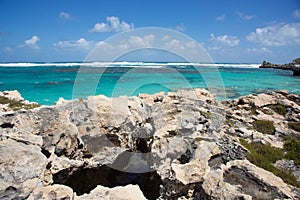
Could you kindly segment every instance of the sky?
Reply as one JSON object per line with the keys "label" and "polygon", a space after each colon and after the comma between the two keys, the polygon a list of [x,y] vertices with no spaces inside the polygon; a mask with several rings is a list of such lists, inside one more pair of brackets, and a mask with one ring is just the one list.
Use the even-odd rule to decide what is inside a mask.
{"label": "sky", "polygon": [[[59,0],[0,0],[0,62],[82,62],[92,50],[111,37],[124,31],[129,31],[146,27],[155,27],[169,29],[179,32],[191,38],[205,49],[215,62],[238,63],[260,63],[265,60],[277,63],[287,63],[300,56],[300,0],[165,0]],[[133,35],[125,42],[127,46],[134,44],[150,45],[154,35],[150,35],[138,36]],[[173,44],[181,45],[174,38]],[[185,49],[188,53],[189,49]]]}

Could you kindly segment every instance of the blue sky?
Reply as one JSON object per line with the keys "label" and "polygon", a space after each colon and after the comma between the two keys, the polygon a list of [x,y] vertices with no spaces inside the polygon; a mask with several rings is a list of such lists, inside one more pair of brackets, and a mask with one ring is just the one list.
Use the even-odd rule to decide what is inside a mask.
{"label": "blue sky", "polygon": [[[184,1],[174,0],[105,0],[28,0],[24,1],[16,0],[0,0],[0,62],[54,62],[83,61],[90,51],[103,41],[117,33],[135,28],[152,27],[172,28],[192,38],[205,48],[215,62],[260,63],[264,60],[280,63],[289,62],[300,55],[300,0],[188,0]],[[138,38],[142,40],[146,38]]]}

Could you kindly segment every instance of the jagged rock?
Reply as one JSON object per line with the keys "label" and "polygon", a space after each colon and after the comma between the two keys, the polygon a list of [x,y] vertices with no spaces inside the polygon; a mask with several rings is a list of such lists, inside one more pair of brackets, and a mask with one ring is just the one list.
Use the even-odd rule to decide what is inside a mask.
{"label": "jagged rock", "polygon": [[280,65],[276,64],[273,64],[269,62],[265,61],[263,61],[262,66],[261,64],[260,68],[271,68],[278,69],[289,70],[293,71],[293,76],[300,76],[300,67],[299,58],[296,59],[291,62],[287,64]]}
{"label": "jagged rock", "polygon": [[[4,199],[18,198],[45,199],[67,198],[76,199],[122,198],[137,193],[132,199],[157,199],[197,199],[202,198],[213,199],[258,198],[258,195],[277,198],[293,198],[297,196],[293,188],[274,175],[251,164],[245,158],[247,151],[239,143],[240,138],[269,144],[274,147],[283,148],[282,136],[288,136],[296,133],[287,126],[290,121],[300,121],[297,117],[300,111],[300,96],[295,94],[289,94],[285,91],[273,92],[256,95],[251,95],[223,103],[216,100],[214,95],[203,89],[196,89],[150,95],[139,95],[139,97],[130,97],[108,98],[102,95],[69,101],[60,99],[55,106],[44,106],[32,110],[0,113],[0,148],[1,152],[0,167],[1,172],[0,181],[1,185],[0,197]],[[264,119],[272,121],[276,130],[274,135],[266,135],[253,129],[253,121]],[[274,106],[281,104],[286,110],[286,115],[279,115],[274,110]],[[240,182],[233,178],[239,175],[243,178]],[[23,164],[23,159],[31,160]],[[247,184],[253,188],[247,189]],[[16,177],[10,176],[15,173]]]}
{"label": "jagged rock", "polygon": [[11,91],[6,91],[0,92],[0,96],[3,96],[9,99],[17,101],[24,101],[24,99],[21,95],[17,90],[13,90]]}
{"label": "jagged rock", "polygon": [[30,195],[27,200],[41,200],[39,199],[48,200],[55,200],[59,199],[70,200],[74,199],[74,197],[73,190],[70,188],[66,186],[62,185],[50,185],[52,186],[40,187],[36,187]]}
{"label": "jagged rock", "polygon": [[177,180],[178,180],[184,184],[185,185],[192,183],[202,182],[204,179],[209,170],[208,161],[199,160],[195,160],[185,164],[181,164],[173,163],[171,166]]}
{"label": "jagged rock", "polygon": [[74,200],[87,200],[85,199],[94,200],[102,199],[107,200],[146,200],[146,199],[141,191],[137,185],[128,185],[123,187],[106,188],[108,187],[98,186],[88,194],[86,194],[79,196],[75,196]]}
{"label": "jagged rock", "polygon": [[17,199],[26,198],[32,191],[36,187],[40,184],[40,178],[41,180],[47,163],[47,158],[41,153],[41,149],[39,147],[32,145],[28,145],[8,139],[9,140],[0,141],[0,172],[1,176],[0,181],[0,195],[1,199]]}
{"label": "jagged rock", "polygon": [[251,98],[251,103],[252,101],[255,106],[261,107],[272,104],[276,104],[277,99],[274,96],[262,93],[263,94],[258,94],[256,97],[256,95]]}

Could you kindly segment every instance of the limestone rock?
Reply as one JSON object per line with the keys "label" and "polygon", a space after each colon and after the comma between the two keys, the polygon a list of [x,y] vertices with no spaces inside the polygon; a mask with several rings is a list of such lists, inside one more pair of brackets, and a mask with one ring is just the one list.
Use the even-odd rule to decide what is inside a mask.
{"label": "limestone rock", "polygon": [[205,178],[205,175],[208,173],[209,169],[208,162],[206,161],[199,160],[197,161],[195,160],[185,164],[181,164],[173,163],[172,166],[172,170],[175,174],[176,179],[186,185],[192,183],[202,182]]}
{"label": "limestone rock", "polygon": [[107,200],[146,200],[146,199],[141,191],[137,185],[128,185],[123,187],[119,187],[109,188],[101,186],[98,186],[88,194],[85,194],[81,196],[75,196],[74,200],[87,200],[85,199],[94,200],[102,199]]}
{"label": "limestone rock", "polygon": [[68,187],[63,185],[58,185],[57,184],[53,185],[44,187],[36,187],[30,195],[27,200],[41,200],[39,199],[48,200],[55,200],[59,199],[70,200],[74,199],[73,189],[72,191],[72,189]]}
{"label": "limestone rock", "polygon": [[[0,114],[0,199],[7,199],[103,199],[144,199],[155,192],[155,198],[166,199],[239,199],[253,199],[261,197],[272,198],[298,198],[295,188],[285,183],[273,174],[255,166],[245,159],[247,150],[239,143],[241,138],[250,141],[258,141],[279,148],[283,148],[282,136],[291,136],[297,133],[288,126],[290,121],[298,122],[300,96],[282,91],[251,95],[235,100],[220,102],[205,89],[194,89],[175,92],[129,97],[108,98],[102,95],[75,100],[59,100],[55,106],[43,106],[29,111],[6,112]],[[276,130],[275,135],[266,135],[253,129],[253,121],[263,119],[272,121]],[[293,165],[288,161],[281,163],[274,164],[281,168],[293,169],[293,173],[298,176],[298,166]],[[280,103],[286,110],[286,115],[278,115],[274,109]]]}
{"label": "limestone rock", "polygon": [[0,181],[0,195],[1,199],[26,198],[39,183],[39,178],[41,178],[47,164],[47,160],[45,156],[41,153],[41,149],[39,147],[31,145],[27,145],[11,140],[0,141],[0,172],[1,176]]}

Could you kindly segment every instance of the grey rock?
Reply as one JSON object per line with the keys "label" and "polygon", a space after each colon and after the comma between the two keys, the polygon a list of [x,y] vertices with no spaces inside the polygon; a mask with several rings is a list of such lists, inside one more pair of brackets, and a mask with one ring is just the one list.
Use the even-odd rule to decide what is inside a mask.
{"label": "grey rock", "polygon": [[0,195],[1,199],[5,199],[24,198],[28,196],[32,191],[39,183],[39,179],[41,179],[47,163],[46,157],[41,153],[41,149],[39,147],[31,145],[27,145],[11,140],[5,140],[0,142],[0,175]]}

